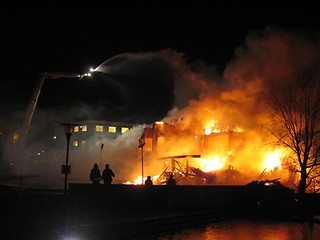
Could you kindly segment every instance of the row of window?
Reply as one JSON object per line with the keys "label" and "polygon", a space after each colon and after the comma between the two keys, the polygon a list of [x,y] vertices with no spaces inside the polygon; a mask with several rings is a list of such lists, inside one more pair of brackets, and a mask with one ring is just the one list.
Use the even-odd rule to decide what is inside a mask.
{"label": "row of window", "polygon": [[[73,141],[73,146],[75,147],[79,147],[79,143],[80,144],[78,140],[74,140],[76,141]],[[84,146],[88,143],[87,142],[86,140],[82,140],[81,143],[82,146]]]}
{"label": "row of window", "polygon": [[[117,132],[117,128],[120,128],[120,131],[118,131],[122,134],[129,130],[129,127],[123,127],[111,126],[107,126],[107,132],[111,133],[115,133]],[[80,126],[75,126],[74,128],[74,132],[87,132],[88,130],[88,125],[82,125]],[[95,125],[95,131],[98,132],[104,132],[105,130],[103,125]]]}
{"label": "row of window", "polygon": [[[79,140],[76,140],[72,141],[72,146],[74,147],[85,146],[87,145],[87,141],[85,140],[77,141]],[[102,144],[104,144],[100,141],[98,141],[94,144],[97,146],[100,146],[102,149]]]}
{"label": "row of window", "polygon": [[[129,130],[129,127],[114,126],[110,125],[109,126],[99,125],[95,125],[91,127],[94,128],[95,132],[102,132],[106,131],[109,133],[120,133],[122,134]],[[80,125],[74,127],[74,132],[87,132],[89,129],[88,125]],[[72,145],[75,147],[84,146],[88,143],[87,142],[86,140],[77,141],[79,140],[74,140]],[[101,142],[96,142],[96,145],[101,145]]]}

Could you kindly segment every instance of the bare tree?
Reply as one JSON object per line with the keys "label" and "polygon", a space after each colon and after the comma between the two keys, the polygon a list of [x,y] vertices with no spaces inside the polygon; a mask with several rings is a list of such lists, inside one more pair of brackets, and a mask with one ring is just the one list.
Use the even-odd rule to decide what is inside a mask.
{"label": "bare tree", "polygon": [[271,91],[272,95],[272,99],[275,111],[272,128],[268,129],[275,138],[278,145],[284,147],[291,152],[287,157],[286,165],[291,173],[297,175],[298,179],[295,185],[300,195],[303,196],[307,190],[318,192],[320,191],[319,181],[320,177],[320,127],[320,87],[319,78],[312,75],[303,73],[297,81],[288,83],[278,83],[274,85]]}

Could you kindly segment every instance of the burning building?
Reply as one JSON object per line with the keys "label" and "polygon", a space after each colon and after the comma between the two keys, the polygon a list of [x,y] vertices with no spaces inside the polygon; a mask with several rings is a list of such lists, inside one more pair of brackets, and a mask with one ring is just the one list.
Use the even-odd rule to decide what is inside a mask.
{"label": "burning building", "polygon": [[195,184],[199,185],[206,184],[244,184],[249,182],[254,179],[258,179],[264,177],[272,177],[276,169],[281,168],[280,156],[270,151],[264,151],[263,156],[259,156],[258,152],[252,153],[255,158],[255,166],[250,169],[244,167],[248,160],[244,157],[244,153],[248,146],[248,142],[252,141],[250,134],[239,129],[220,129],[214,120],[209,128],[203,128],[201,124],[186,128],[182,118],[178,121],[168,123],[159,121],[144,127],[144,131],[139,141],[144,157],[147,166],[152,165],[149,161],[155,162],[162,167],[159,173],[155,175],[154,179],[156,184],[164,184],[172,173],[177,180],[178,184]]}

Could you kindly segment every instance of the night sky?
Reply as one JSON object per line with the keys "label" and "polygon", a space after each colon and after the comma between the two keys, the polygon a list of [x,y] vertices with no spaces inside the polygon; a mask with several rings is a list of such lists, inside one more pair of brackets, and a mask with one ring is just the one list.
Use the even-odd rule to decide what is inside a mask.
{"label": "night sky", "polygon": [[[174,105],[173,87],[171,66],[162,57],[163,51],[181,53],[185,62],[191,65],[199,62],[215,67],[218,71],[223,72],[224,67],[234,56],[235,50],[244,43],[247,36],[253,31],[260,31],[271,25],[292,30],[301,30],[318,38],[320,26],[318,16],[318,8],[314,6],[291,5],[279,6],[277,1],[258,1],[254,4],[246,4],[246,0],[241,3],[214,4],[194,7],[186,5],[178,7],[168,6],[147,6],[141,5],[125,6],[91,6],[68,8],[61,6],[49,6],[27,10],[20,8],[3,8],[0,16],[1,32],[1,93],[1,130],[12,119],[17,119],[14,110],[24,111],[40,73],[45,72],[62,72],[85,73],[90,66],[95,68],[109,59],[114,67],[109,74],[97,73],[90,82],[83,79],[75,84],[74,80],[64,79],[53,81],[45,81],[38,103],[39,109],[52,109],[63,106],[79,105],[82,101],[94,108],[99,108],[102,104],[105,108],[100,114],[89,118],[131,121],[133,115],[139,122],[148,122],[163,118]],[[88,116],[78,114],[75,119],[88,118]]]}

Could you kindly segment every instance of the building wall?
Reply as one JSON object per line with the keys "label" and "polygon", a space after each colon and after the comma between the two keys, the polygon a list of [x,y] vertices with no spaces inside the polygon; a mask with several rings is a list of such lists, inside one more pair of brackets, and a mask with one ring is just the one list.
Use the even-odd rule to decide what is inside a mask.
{"label": "building wall", "polygon": [[[74,149],[86,147],[93,144],[99,146],[104,143],[105,140],[113,140],[127,131],[134,126],[132,125],[134,124],[116,122],[98,121],[84,121],[80,122],[75,122],[73,123],[80,125],[75,127],[70,142],[70,149]],[[61,143],[61,138],[65,138],[63,128],[60,126],[56,126],[55,129],[53,138],[54,138]],[[61,144],[56,144],[59,146]]]}

